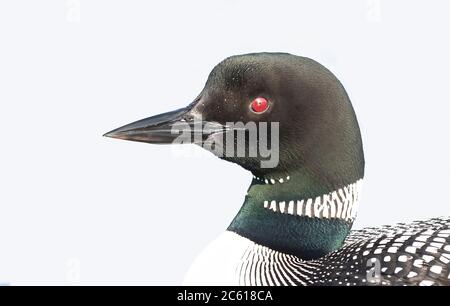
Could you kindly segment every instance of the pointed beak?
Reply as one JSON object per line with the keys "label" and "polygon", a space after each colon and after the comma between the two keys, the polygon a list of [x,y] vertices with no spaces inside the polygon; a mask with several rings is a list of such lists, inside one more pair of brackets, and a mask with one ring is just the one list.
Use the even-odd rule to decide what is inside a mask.
{"label": "pointed beak", "polygon": [[191,113],[192,107],[188,107],[154,116],[134,122],[111,131],[102,136],[125,140],[157,144],[184,143],[201,143],[207,139],[209,135],[220,132],[226,132],[226,127],[218,123],[201,121],[201,119]]}

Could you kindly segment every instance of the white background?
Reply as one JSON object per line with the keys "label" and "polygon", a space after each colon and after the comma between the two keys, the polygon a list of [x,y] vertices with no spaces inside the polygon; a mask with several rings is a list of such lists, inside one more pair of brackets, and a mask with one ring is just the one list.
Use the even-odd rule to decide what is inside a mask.
{"label": "white background", "polygon": [[168,146],[156,146],[102,138],[103,133],[129,122],[186,105],[200,92],[212,67],[225,57],[236,54],[263,51],[283,51],[314,58],[332,70],[344,84],[354,104],[362,129],[367,162],[364,194],[355,228],[413,220],[449,214],[448,184],[450,175],[449,114],[450,22],[448,1],[264,1],[260,0],[120,1],[103,0],[37,1],[0,1],[0,283],[28,284],[178,284],[197,253],[228,226],[241,204],[252,175],[238,167],[205,154],[181,158]]}

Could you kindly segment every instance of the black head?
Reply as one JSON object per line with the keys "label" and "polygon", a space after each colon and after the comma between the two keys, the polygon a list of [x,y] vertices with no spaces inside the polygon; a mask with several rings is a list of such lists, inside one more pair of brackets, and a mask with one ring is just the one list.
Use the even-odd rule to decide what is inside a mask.
{"label": "black head", "polygon": [[[276,166],[267,168],[261,167],[262,155],[249,156],[249,142],[245,143],[245,157],[220,156],[225,159],[236,163],[251,171],[258,177],[280,177],[288,175],[293,171],[303,171],[318,179],[330,189],[353,182],[362,177],[364,170],[364,161],[361,137],[355,114],[346,91],[336,77],[327,69],[311,59],[283,53],[259,53],[229,57],[217,65],[211,72],[204,88],[196,100],[184,109],[145,119],[125,126],[106,134],[106,136],[129,140],[153,143],[170,143],[189,129],[189,142],[205,144],[214,143],[215,147],[224,147],[227,142],[226,134],[233,133],[232,141],[238,144],[236,128],[230,128],[230,123],[241,122],[245,124],[253,122],[257,125],[262,122],[268,122],[268,142],[274,145],[271,123],[279,123],[279,161]],[[194,127],[194,120],[201,117],[203,121],[200,129]]]}

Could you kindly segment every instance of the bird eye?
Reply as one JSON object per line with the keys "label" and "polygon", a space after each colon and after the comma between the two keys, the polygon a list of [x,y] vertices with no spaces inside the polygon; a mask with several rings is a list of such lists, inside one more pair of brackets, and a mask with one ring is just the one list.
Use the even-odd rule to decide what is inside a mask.
{"label": "bird eye", "polygon": [[252,111],[259,114],[264,112],[268,109],[269,105],[268,100],[263,97],[257,97],[251,102],[250,107]]}

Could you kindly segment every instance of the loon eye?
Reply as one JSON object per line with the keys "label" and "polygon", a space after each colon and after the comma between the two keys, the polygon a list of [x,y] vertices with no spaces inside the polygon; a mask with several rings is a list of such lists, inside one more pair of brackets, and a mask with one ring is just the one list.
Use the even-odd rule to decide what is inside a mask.
{"label": "loon eye", "polygon": [[250,106],[253,112],[257,113],[261,113],[265,112],[268,108],[269,104],[267,100],[263,97],[257,97],[251,102]]}

